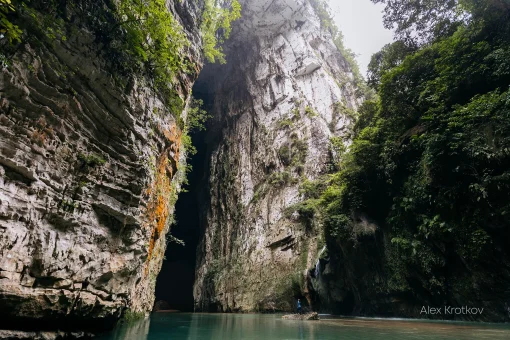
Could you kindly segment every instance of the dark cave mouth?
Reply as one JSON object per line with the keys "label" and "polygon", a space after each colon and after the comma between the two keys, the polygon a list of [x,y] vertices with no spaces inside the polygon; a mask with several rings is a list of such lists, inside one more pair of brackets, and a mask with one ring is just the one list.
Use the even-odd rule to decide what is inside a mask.
{"label": "dark cave mouth", "polygon": [[[176,221],[170,229],[169,234],[178,239],[184,241],[184,245],[169,241],[165,253],[165,258],[156,283],[155,298],[158,308],[176,310],[184,312],[194,312],[193,284],[195,280],[196,252],[200,237],[200,217],[199,195],[203,195],[204,176],[207,164],[207,152],[206,131],[198,131],[192,134],[193,143],[198,152],[188,160],[188,164],[192,166],[192,170],[188,175],[188,184],[180,194],[175,206],[174,216]],[[203,109],[210,107],[213,96],[208,91],[207,83],[201,75],[193,87],[193,97],[202,100],[204,104]]]}

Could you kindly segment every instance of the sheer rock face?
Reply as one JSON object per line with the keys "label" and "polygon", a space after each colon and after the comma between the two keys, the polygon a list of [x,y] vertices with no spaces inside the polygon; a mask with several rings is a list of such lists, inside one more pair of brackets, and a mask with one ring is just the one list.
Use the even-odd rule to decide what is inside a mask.
{"label": "sheer rock face", "polygon": [[[33,46],[26,42],[12,57],[12,64],[0,71],[0,315],[4,321],[39,319],[43,328],[56,324],[62,329],[78,321],[79,328],[110,325],[127,309],[136,312],[149,312],[153,306],[155,279],[160,269],[165,249],[165,234],[168,230],[168,220],[173,212],[172,194],[179,190],[177,165],[183,161],[180,144],[180,132],[173,114],[165,113],[160,96],[142,79],[121,79],[110,72],[109,61],[102,57],[101,46],[85,26],[67,24],[67,40]],[[200,40],[197,24],[198,9],[193,0],[178,3],[172,10],[177,20],[181,21],[190,40],[189,58],[196,61],[197,72],[200,68]],[[196,75],[179,74],[177,93],[186,102]]]}
{"label": "sheer rock face", "polygon": [[305,286],[306,269],[314,266],[321,247],[320,228],[304,220],[289,207],[303,200],[299,187],[305,179],[314,179],[326,172],[330,158],[330,137],[342,137],[347,145],[352,122],[348,112],[358,106],[359,100],[356,96],[353,75],[345,59],[334,44],[330,32],[321,29],[320,20],[307,0],[269,0],[265,1],[243,1],[243,18],[234,27],[227,49],[228,62],[225,66],[206,66],[197,87],[215,100],[211,105],[215,117],[213,127],[209,129],[208,140],[210,159],[208,179],[204,185],[210,196],[202,202],[203,210],[201,216],[204,231],[197,253],[196,281],[194,291],[196,310],[214,311],[293,310],[293,295],[307,294]]}

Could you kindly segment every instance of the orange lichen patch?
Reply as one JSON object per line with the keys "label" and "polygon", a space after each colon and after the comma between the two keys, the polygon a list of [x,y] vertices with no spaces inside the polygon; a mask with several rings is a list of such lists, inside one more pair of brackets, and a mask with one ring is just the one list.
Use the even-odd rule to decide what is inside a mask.
{"label": "orange lichen patch", "polygon": [[38,117],[40,118],[31,125],[35,128],[30,135],[30,140],[41,147],[45,145],[48,140],[54,137],[54,132],[52,127],[48,125],[44,117]]}
{"label": "orange lichen patch", "polygon": [[171,157],[172,157],[176,164],[179,162],[179,158],[181,146],[181,141],[182,133],[175,124],[170,129],[166,129],[163,131],[165,136],[170,143],[170,147],[167,150],[170,156]]}
{"label": "orange lichen patch", "polygon": [[152,231],[149,243],[147,264],[145,272],[148,274],[150,261],[152,259],[156,241],[164,234],[168,221],[172,207],[170,205],[173,192],[172,180],[177,170],[177,165],[179,162],[179,154],[181,142],[181,133],[177,127],[173,125],[172,129],[164,130],[164,134],[169,143],[157,162],[155,177],[153,182],[146,191],[149,197],[146,216],[147,220],[147,225]]}

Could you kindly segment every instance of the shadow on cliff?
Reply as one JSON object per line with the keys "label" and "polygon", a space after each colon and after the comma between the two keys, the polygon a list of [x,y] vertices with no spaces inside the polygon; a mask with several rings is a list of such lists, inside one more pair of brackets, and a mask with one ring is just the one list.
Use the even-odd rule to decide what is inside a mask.
{"label": "shadow on cliff", "polygon": [[[192,166],[192,170],[188,175],[188,185],[184,187],[185,191],[180,193],[175,209],[175,217],[176,223],[172,226],[170,231],[171,235],[183,241],[185,245],[183,246],[174,242],[169,242],[167,248],[161,271],[158,277],[156,287],[156,301],[165,301],[168,308],[190,313],[194,309],[193,286],[195,279],[196,251],[200,235],[199,206],[199,198],[202,192],[202,188],[206,166],[207,145],[205,139],[206,131],[197,131],[192,136],[193,143],[197,150],[197,154],[187,161]],[[207,93],[200,89],[199,85],[195,85],[193,89],[194,98],[203,100],[206,109],[210,99]]]}

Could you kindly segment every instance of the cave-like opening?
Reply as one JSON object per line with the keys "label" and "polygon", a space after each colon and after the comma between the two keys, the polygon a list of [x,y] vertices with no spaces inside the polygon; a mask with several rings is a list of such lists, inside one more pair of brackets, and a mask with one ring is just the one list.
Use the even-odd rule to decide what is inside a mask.
{"label": "cave-like opening", "polygon": [[[175,207],[175,222],[170,231],[171,235],[185,242],[184,246],[174,242],[168,243],[161,271],[157,279],[155,295],[157,301],[167,302],[160,307],[186,312],[194,311],[193,286],[195,278],[196,252],[200,236],[200,215],[202,207],[199,202],[201,197],[205,194],[204,189],[208,150],[206,139],[207,131],[194,131],[192,135],[193,143],[198,152],[187,161],[192,166],[192,170],[188,175],[188,184],[180,194]],[[207,83],[201,75],[193,88],[193,97],[203,101],[203,108],[207,110],[211,107],[213,95],[209,93]],[[210,124],[205,123],[208,130]]]}

